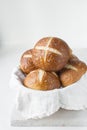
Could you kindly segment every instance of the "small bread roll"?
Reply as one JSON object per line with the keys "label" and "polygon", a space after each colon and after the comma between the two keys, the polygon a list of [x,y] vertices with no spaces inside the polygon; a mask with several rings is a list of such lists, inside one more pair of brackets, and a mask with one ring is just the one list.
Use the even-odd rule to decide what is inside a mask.
{"label": "small bread roll", "polygon": [[66,42],[61,39],[54,37],[47,37],[45,38],[44,38],[38,41],[35,46],[32,52],[32,56],[33,62],[37,68],[40,68],[46,71],[57,71],[63,68],[69,59],[71,54],[71,50],[67,44]]}
{"label": "small bread roll", "polygon": [[32,61],[32,49],[30,50],[28,50],[25,52],[23,54],[20,61],[20,68],[24,73],[28,74],[29,72],[35,70],[33,69],[37,69],[36,68]]}
{"label": "small bread roll", "polygon": [[70,59],[63,69],[61,70],[59,75],[60,79],[61,82],[63,87],[70,85],[79,80],[85,72],[86,72],[87,68],[86,64],[78,59],[76,56],[72,55]]}
{"label": "small bread roll", "polygon": [[24,85],[29,88],[37,90],[51,90],[57,88],[61,87],[60,86],[60,84],[59,77],[53,72],[49,73],[51,72],[45,72],[44,70],[38,69],[33,71],[32,71],[28,74],[24,80]]}

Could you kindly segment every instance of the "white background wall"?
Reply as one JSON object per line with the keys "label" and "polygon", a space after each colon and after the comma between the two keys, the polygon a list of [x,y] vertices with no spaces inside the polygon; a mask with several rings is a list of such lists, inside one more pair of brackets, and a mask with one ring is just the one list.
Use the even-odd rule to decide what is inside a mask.
{"label": "white background wall", "polygon": [[29,47],[32,47],[35,42],[41,38],[45,36],[55,36],[59,37],[63,39],[72,47],[87,47],[87,0],[0,0],[0,14],[1,12],[0,19],[0,35],[1,43],[7,45],[11,46],[20,44],[23,45],[29,45]]}

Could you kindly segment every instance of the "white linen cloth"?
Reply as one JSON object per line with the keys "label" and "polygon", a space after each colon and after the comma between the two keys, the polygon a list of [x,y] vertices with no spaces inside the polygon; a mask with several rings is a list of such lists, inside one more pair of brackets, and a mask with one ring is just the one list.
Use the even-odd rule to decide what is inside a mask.
{"label": "white linen cloth", "polygon": [[81,79],[75,83],[65,88],[57,89],[52,90],[48,91],[35,90],[27,88],[23,85],[23,80],[25,77],[18,67],[13,70],[10,81],[10,87],[16,89],[18,93],[16,100],[16,108],[20,113],[23,117],[24,119],[28,119],[33,118],[33,119],[46,117],[47,116],[49,116],[59,110],[59,108],[62,108],[70,110],[81,110],[87,108],[87,73],[83,75]]}

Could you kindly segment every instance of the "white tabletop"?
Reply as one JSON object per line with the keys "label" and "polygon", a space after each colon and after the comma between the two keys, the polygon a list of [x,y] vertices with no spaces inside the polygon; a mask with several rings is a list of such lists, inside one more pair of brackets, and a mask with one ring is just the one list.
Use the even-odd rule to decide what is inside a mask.
{"label": "white tabletop", "polygon": [[[0,104],[1,102],[0,107],[0,128],[7,129],[11,129],[10,123],[11,117],[12,108],[13,108],[15,100],[15,95],[16,95],[15,91],[11,90],[8,85],[12,69],[17,65],[18,65],[20,57],[24,50],[24,48],[22,49],[17,49],[19,48],[12,50],[11,49],[8,51],[1,51],[0,54]],[[59,115],[58,117],[60,117],[55,121],[54,126],[57,126],[57,121],[59,121],[58,125],[61,126],[61,125],[64,126],[64,125],[69,126],[86,126],[87,122],[87,113],[86,109],[85,111],[80,111],[76,112],[72,111],[68,111],[60,110],[57,115]],[[75,55],[76,53],[78,57],[80,55],[82,60],[86,61],[87,64],[87,57],[86,53],[87,49],[83,49],[79,51],[75,51]],[[48,118],[44,119],[46,118],[39,120],[38,119],[38,124],[36,124],[36,121],[32,121],[31,119],[30,124],[26,122],[25,121],[24,125],[29,126],[41,126],[41,124],[44,125],[43,123],[43,119],[45,122],[47,119]],[[49,117],[50,121],[50,125],[56,117],[55,115],[56,115],[57,114],[54,114],[54,115],[50,117],[52,118]],[[69,122],[66,121],[68,115]],[[47,127],[49,125],[48,123]],[[65,125],[64,123],[65,121]],[[76,120],[73,120],[74,119]]]}

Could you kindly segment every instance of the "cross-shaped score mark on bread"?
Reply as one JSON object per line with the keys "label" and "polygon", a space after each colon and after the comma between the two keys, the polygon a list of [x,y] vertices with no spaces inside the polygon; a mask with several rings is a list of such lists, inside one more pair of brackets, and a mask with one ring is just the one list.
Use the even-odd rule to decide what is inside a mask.
{"label": "cross-shaped score mark on bread", "polygon": [[[53,38],[50,38],[48,41],[48,42],[45,48],[48,48]],[[45,61],[46,61],[47,54],[48,50],[45,50],[44,62]]]}
{"label": "cross-shaped score mark on bread", "polygon": [[[45,73],[45,71],[40,69],[38,69],[38,78],[41,83],[43,78],[43,77]],[[54,72],[51,73],[55,76],[58,77],[58,75]]]}
{"label": "cross-shaped score mark on bread", "polygon": [[59,76],[54,72],[51,73],[57,77]]}
{"label": "cross-shaped score mark on bread", "polygon": [[38,78],[40,82],[41,82],[45,73],[45,71],[40,69],[38,71]]}
{"label": "cross-shaped score mark on bread", "polygon": [[78,71],[78,69],[72,65],[71,64],[67,64],[66,63],[65,68],[73,70]]}
{"label": "cross-shaped score mark on bread", "polygon": [[58,55],[62,55],[63,54],[56,49],[49,47],[50,44],[53,38],[50,38],[48,41],[46,46],[36,46],[35,49],[40,50],[44,50],[45,51],[44,58],[44,63],[46,60],[48,51],[49,51]]}
{"label": "cross-shaped score mark on bread", "polygon": [[26,54],[22,57],[25,58],[32,58],[32,55],[30,54]]}

